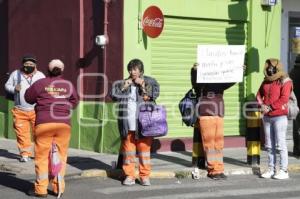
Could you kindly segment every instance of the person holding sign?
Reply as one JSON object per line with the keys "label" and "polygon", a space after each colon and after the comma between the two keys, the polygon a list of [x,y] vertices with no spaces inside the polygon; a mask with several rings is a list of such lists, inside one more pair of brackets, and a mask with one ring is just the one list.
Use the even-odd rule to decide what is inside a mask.
{"label": "person holding sign", "polygon": [[224,101],[223,97],[224,91],[232,86],[237,82],[243,81],[243,74],[246,67],[242,67],[244,63],[245,45],[198,45],[197,54],[197,63],[194,64],[192,72],[192,84],[198,98],[198,103],[196,107],[198,118],[199,129],[203,144],[204,152],[207,164],[208,177],[215,180],[226,179],[227,177],[224,173],[223,153],[224,143]]}
{"label": "person holding sign", "polygon": [[[287,170],[288,168],[288,153],[286,141],[286,135],[288,123],[288,103],[290,95],[292,90],[293,84],[291,80],[288,76],[283,70],[283,64],[277,59],[271,58],[266,60],[264,69],[264,73],[265,77],[257,93],[257,100],[261,107],[262,111],[264,115],[262,119],[265,135],[265,147],[268,153],[268,169],[260,176],[263,178],[288,179],[289,177]],[[280,168],[279,172],[276,172],[276,150],[278,150],[280,155]]]}
{"label": "person holding sign", "polygon": [[226,179],[227,177],[224,173],[223,153],[224,141],[224,123],[223,119],[224,115],[224,104],[223,95],[224,91],[234,85],[235,83],[196,83],[197,69],[198,63],[194,63],[192,74],[193,83],[193,87],[199,100],[197,105],[198,115],[198,120],[199,128],[202,139],[204,151],[207,163],[207,176],[212,179],[217,180],[222,179]]}

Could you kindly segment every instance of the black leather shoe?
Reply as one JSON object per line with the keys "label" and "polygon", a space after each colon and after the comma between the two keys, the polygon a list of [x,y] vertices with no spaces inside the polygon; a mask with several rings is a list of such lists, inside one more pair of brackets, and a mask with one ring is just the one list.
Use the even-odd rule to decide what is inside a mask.
{"label": "black leather shoe", "polygon": [[36,192],[32,189],[28,191],[27,194],[28,196],[42,198],[47,198],[47,195],[49,194],[42,194],[34,193]]}
{"label": "black leather shoe", "polygon": [[218,175],[220,174],[207,174],[207,178],[208,177],[214,180],[219,180],[219,179]]}
{"label": "black leather shoe", "polygon": [[208,177],[214,180],[223,180],[227,179],[227,176],[223,173],[219,173],[221,174],[207,174],[207,178]]}
{"label": "black leather shoe", "polygon": [[227,176],[223,173],[219,173],[221,174],[217,174],[220,180],[221,179],[225,179],[223,180],[227,179]]}

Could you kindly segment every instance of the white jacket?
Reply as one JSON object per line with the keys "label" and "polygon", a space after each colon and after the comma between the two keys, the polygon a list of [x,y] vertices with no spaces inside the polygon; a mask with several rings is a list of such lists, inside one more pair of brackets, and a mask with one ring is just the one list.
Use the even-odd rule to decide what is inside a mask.
{"label": "white jacket", "polygon": [[[40,79],[45,78],[45,76],[42,72],[38,71],[37,71],[32,75],[34,76],[30,77],[25,74],[21,72],[21,83],[20,81],[21,89],[19,93],[20,103],[19,105],[16,101],[16,96],[15,99],[15,107],[16,107],[25,111],[30,111],[34,110],[34,105],[29,104],[25,101],[24,96],[26,90],[35,82]],[[20,70],[15,70],[15,71],[11,73],[9,78],[6,83],[5,86],[6,91],[12,94],[16,95],[15,88],[15,87],[18,83],[18,71]]]}

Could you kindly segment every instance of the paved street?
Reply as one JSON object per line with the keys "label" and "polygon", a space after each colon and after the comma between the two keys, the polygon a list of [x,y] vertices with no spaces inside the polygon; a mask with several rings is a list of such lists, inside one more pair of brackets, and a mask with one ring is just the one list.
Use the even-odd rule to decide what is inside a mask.
{"label": "paved street", "polygon": [[[63,198],[66,199],[93,199],[97,198],[106,199],[115,199],[134,198],[153,199],[170,198],[174,199],[191,198],[213,198],[232,199],[236,198],[257,199],[278,199],[276,198],[295,199],[300,197],[300,174],[292,174],[291,179],[282,181],[269,179],[261,179],[254,175],[246,175],[230,176],[226,181],[216,181],[202,177],[200,180],[184,179],[179,180],[175,178],[169,179],[153,179],[151,187],[144,187],[137,184],[131,187],[121,186],[120,181],[108,178],[71,178],[67,180],[67,190]],[[23,193],[27,188],[31,186],[31,182],[11,176],[1,174],[0,192],[1,198],[17,199],[30,198]],[[48,198],[55,198],[52,196],[48,196]]]}

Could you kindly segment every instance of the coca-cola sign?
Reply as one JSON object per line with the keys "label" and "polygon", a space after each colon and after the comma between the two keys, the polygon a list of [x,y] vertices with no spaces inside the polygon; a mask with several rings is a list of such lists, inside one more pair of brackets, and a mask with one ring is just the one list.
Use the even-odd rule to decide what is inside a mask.
{"label": "coca-cola sign", "polygon": [[143,30],[149,37],[154,38],[158,37],[161,33],[163,29],[164,25],[164,17],[162,11],[156,6],[149,6],[145,11],[143,15],[142,24]]}

